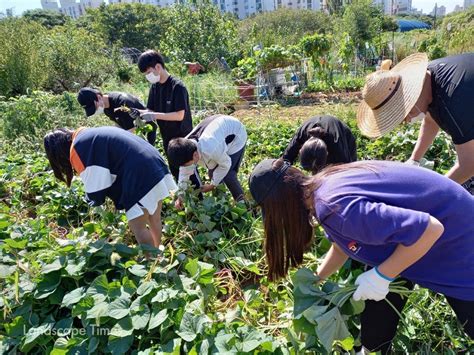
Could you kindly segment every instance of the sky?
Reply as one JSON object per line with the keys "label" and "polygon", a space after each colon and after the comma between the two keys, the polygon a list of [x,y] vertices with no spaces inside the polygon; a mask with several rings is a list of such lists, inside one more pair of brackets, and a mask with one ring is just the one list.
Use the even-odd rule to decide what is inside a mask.
{"label": "sky", "polygon": [[[41,4],[40,0],[0,0],[0,12],[5,12],[5,9],[12,8],[14,15],[20,15],[25,10],[37,8],[41,8]],[[439,6],[443,5],[447,7],[447,12],[450,12],[454,9],[455,5],[463,5],[463,0],[412,0],[412,6],[418,9],[422,9],[424,13],[428,13],[432,11],[436,2]]]}

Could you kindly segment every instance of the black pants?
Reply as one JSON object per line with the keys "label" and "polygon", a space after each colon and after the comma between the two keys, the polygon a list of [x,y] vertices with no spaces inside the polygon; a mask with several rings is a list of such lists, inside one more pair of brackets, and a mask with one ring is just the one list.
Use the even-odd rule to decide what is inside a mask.
{"label": "black pants", "polygon": [[148,122],[148,126],[149,124],[152,128],[152,131],[147,132],[147,141],[154,146],[155,142],[156,142],[157,130],[158,126],[157,126],[156,122]]}
{"label": "black pants", "polygon": [[[382,355],[390,353],[392,341],[395,336],[399,321],[399,317],[386,300],[380,301],[366,301],[364,310],[361,316],[361,342],[364,347],[372,352],[381,351]],[[474,301],[465,301],[446,296],[447,300],[467,334],[474,339]],[[407,301],[406,297],[403,298],[399,295],[395,293],[389,293],[386,297],[398,311],[400,315]],[[406,287],[413,290],[414,284],[407,280],[403,279],[406,283]]]}
{"label": "black pants", "polygon": [[[224,178],[223,181],[231,193],[235,201],[243,200],[244,196],[244,192],[242,187],[237,177],[240,166],[244,155],[245,145],[241,150],[231,155],[230,154],[231,162],[231,166],[228,173]],[[214,169],[209,170],[209,175],[212,180]]]}

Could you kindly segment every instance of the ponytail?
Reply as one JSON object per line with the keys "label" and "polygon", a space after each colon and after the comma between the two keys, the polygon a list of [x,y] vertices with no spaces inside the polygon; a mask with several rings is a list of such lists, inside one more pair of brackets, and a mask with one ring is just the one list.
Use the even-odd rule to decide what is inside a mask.
{"label": "ponytail", "polygon": [[304,170],[310,171],[315,174],[325,167],[327,161],[327,157],[328,153],[327,146],[323,139],[327,136],[327,131],[320,127],[316,127],[309,130],[308,133],[311,137],[310,139],[306,141],[300,150],[300,162]]}
{"label": "ponytail", "polygon": [[73,169],[70,160],[70,147],[71,149],[73,131],[61,128],[49,133],[44,138],[44,145],[47,157],[53,170],[55,177],[64,182],[70,187],[73,175]]}

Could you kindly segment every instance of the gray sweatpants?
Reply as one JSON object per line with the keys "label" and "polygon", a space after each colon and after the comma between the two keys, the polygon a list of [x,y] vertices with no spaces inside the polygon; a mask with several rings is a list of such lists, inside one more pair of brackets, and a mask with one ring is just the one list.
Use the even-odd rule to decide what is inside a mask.
{"label": "gray sweatpants", "polygon": [[[237,175],[244,155],[245,145],[241,150],[231,155],[230,156],[232,163],[228,173],[224,178],[223,181],[231,193],[235,201],[243,200],[244,196],[243,188],[238,180]],[[209,170],[209,176],[212,180],[212,174],[213,176],[214,169]]]}

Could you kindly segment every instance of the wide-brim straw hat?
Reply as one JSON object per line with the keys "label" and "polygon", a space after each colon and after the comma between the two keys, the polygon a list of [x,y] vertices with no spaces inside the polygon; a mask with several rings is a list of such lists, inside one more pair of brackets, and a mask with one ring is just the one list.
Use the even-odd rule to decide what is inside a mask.
{"label": "wide-brim straw hat", "polygon": [[358,108],[357,117],[357,123],[359,128],[364,135],[374,138],[384,135],[392,130],[403,121],[412,109],[420,96],[423,86],[426,74],[428,63],[428,59],[426,53],[417,53],[407,57],[390,70],[380,70],[368,75],[362,93],[363,100]]}

